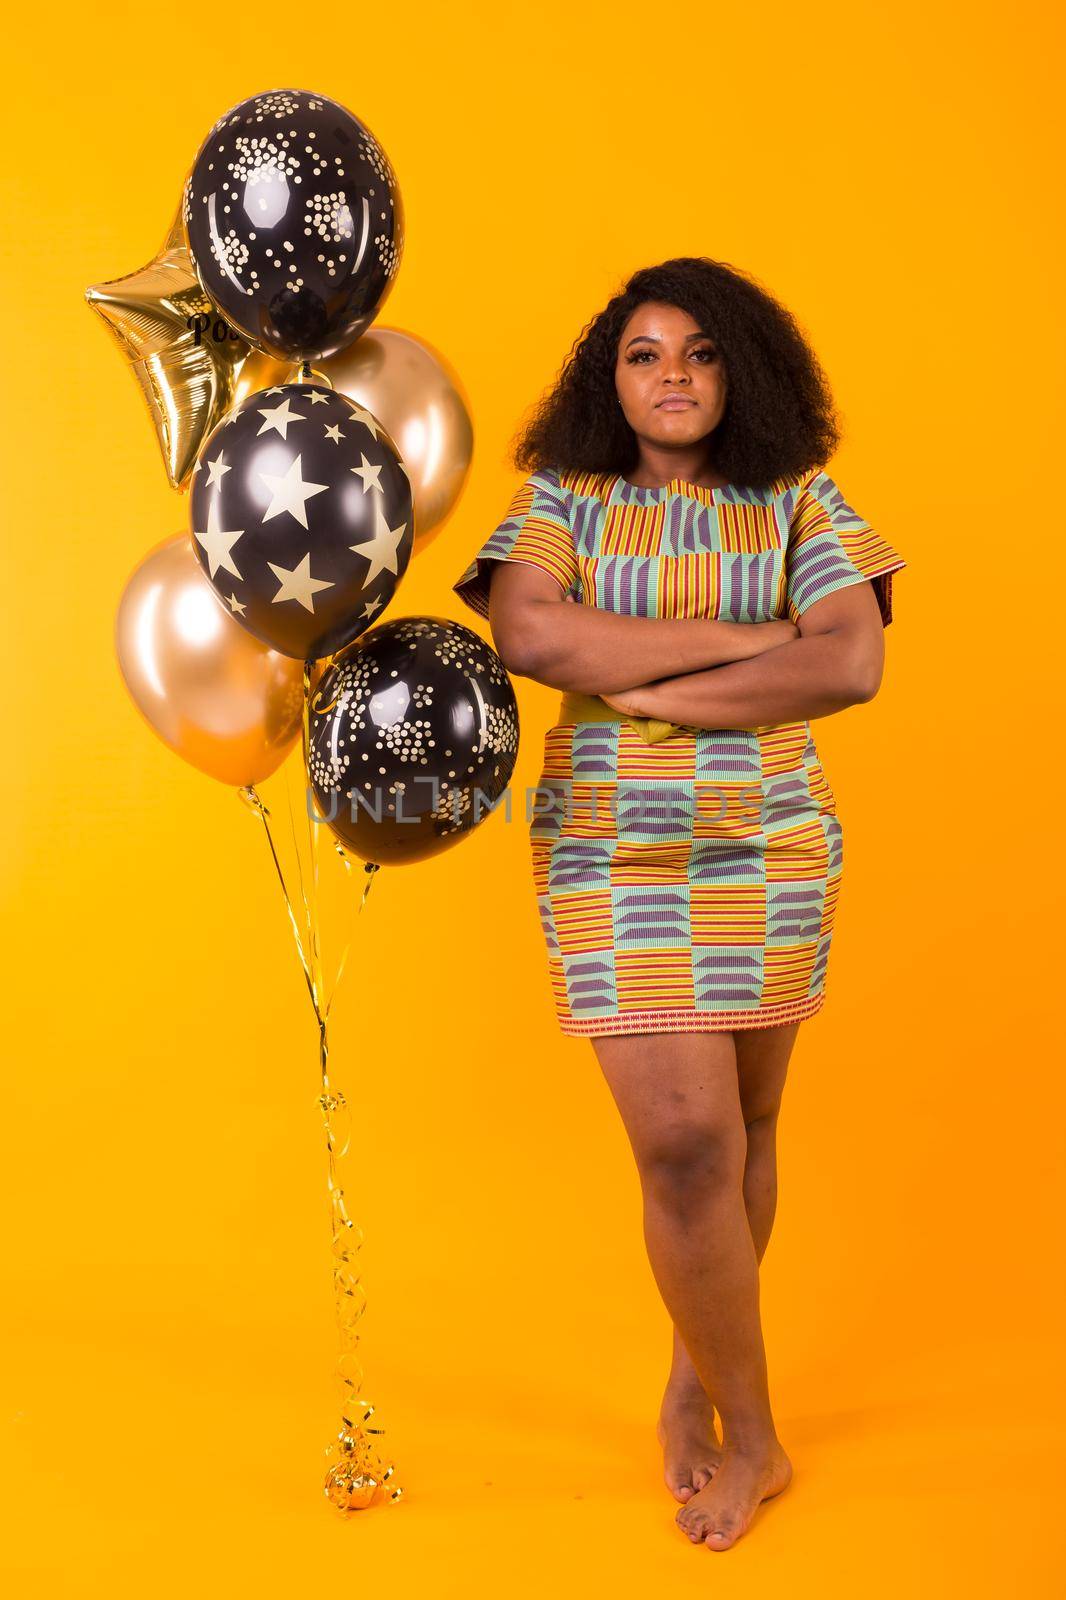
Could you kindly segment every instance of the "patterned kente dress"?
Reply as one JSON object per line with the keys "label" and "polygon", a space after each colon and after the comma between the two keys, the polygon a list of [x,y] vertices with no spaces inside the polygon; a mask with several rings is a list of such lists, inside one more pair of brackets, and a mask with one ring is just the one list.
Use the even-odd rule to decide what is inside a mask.
{"label": "patterned kente dress", "polygon": [[[843,831],[807,720],[761,726],[754,730],[678,728],[658,743],[648,743],[633,721],[566,721],[565,715],[546,732],[535,814],[530,824],[534,884],[546,943],[555,1011],[563,1033],[585,1035],[747,1029],[808,1019],[821,1008],[843,864]],[[452,587],[475,612],[486,619],[492,562],[515,559],[540,567],[583,604],[650,617],[796,621],[809,606],[841,588],[872,579],[885,627],[892,619],[892,574],[907,563],[844,499],[834,480],[819,468],[782,478],[764,488],[705,488],[677,478],[661,488],[638,487],[620,476],[543,469],[523,481],[502,520]]]}

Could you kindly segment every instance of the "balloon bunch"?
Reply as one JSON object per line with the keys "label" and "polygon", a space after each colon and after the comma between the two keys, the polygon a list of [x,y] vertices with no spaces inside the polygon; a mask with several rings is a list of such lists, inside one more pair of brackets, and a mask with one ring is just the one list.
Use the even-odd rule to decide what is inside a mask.
{"label": "balloon bunch", "polygon": [[[466,836],[504,794],[517,758],[519,727],[514,690],[497,655],[479,635],[448,618],[416,616],[372,624],[389,605],[413,557],[439,529],[459,498],[469,466],[474,433],[458,377],[438,352],[406,330],[372,327],[392,287],[404,249],[404,210],[393,166],[366,124],[326,96],[286,89],[253,96],[226,112],[207,135],[186,178],[180,206],[157,258],[135,273],[88,289],[86,297],[114,334],[148,402],[171,486],[188,492],[189,531],[157,544],[131,575],[118,607],[115,638],[119,665],[132,698],[160,738],[198,769],[235,788],[263,823],[287,904],[318,1026],[337,1308],[345,1346],[339,1366],[346,1404],[324,1491],[342,1511],[366,1506],[394,1471],[374,1446],[355,1347],[361,1292],[355,1266],[360,1234],[347,1213],[335,1163],[348,1147],[344,1096],[329,1082],[327,1028],[331,997],[322,967],[316,892],[322,828],[347,875],[358,857],[366,873],[360,911],[380,865],[420,861]],[[300,895],[290,894],[268,806],[255,787],[280,768],[299,741],[309,864],[299,864]]]}

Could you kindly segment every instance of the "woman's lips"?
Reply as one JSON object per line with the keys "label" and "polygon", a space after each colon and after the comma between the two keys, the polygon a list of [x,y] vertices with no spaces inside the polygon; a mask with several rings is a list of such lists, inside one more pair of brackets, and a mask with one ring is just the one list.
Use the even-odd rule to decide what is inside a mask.
{"label": "woman's lips", "polygon": [[676,397],[672,397],[657,403],[657,408],[667,410],[678,410],[693,406],[695,402],[686,398]]}

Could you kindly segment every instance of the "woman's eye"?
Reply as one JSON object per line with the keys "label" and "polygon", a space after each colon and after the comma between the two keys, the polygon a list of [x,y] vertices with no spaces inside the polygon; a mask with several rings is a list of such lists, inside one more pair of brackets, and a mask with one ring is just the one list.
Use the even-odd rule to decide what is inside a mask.
{"label": "woman's eye", "polygon": [[[642,356],[654,357],[655,352],[648,350],[641,350],[626,357],[627,364],[633,364],[641,361]],[[716,359],[717,353],[712,347],[699,347],[691,354],[705,356],[712,361]]]}

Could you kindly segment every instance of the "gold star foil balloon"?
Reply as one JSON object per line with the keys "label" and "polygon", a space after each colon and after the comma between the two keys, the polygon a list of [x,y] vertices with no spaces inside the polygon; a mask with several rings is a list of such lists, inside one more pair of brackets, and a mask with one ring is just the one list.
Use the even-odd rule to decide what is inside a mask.
{"label": "gold star foil balloon", "polygon": [[143,392],[154,423],[170,484],[177,489],[185,487],[204,439],[232,403],[240,370],[251,349],[247,342],[231,328],[203,290],[190,262],[179,211],[155,260],[126,277],[88,287],[85,298],[110,329]]}

